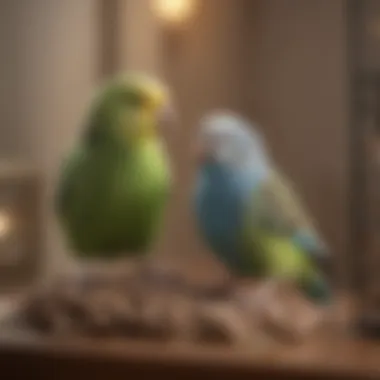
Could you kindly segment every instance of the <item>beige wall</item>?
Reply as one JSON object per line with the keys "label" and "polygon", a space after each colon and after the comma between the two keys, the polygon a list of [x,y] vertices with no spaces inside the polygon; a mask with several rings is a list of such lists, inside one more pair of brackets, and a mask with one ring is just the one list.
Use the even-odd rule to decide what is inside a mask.
{"label": "beige wall", "polygon": [[161,64],[160,60],[161,46],[159,31],[159,27],[156,19],[151,9],[151,0],[118,0],[118,21],[120,26],[117,52],[118,58],[118,69],[127,70],[143,70],[160,75]]}

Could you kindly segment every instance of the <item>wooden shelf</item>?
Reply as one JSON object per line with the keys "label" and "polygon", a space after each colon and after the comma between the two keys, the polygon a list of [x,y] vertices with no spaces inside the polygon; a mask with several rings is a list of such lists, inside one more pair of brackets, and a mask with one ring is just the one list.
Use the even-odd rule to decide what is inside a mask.
{"label": "wooden shelf", "polygon": [[345,379],[380,378],[380,345],[372,342],[350,338],[342,332],[335,335],[330,334],[297,346],[261,345],[232,349],[209,346],[200,346],[183,343],[124,342],[98,339],[94,340],[65,339],[55,340],[44,338],[19,330],[8,330],[0,333],[0,367],[3,373],[8,369],[14,378],[37,375],[39,379],[51,379],[53,375],[60,379],[72,378],[91,379],[123,379],[127,376],[138,379],[161,375],[167,378],[194,378],[210,376],[225,379],[267,378],[316,379],[336,378]]}
{"label": "wooden shelf", "polygon": [[301,344],[295,345],[261,341],[251,345],[232,348],[208,345],[199,345],[182,342],[170,342],[166,343],[102,339],[73,339],[68,337],[57,339],[42,336],[14,326],[14,318],[9,318],[14,314],[23,298],[22,293],[0,298],[0,318],[3,322],[0,328],[0,367],[3,374],[7,370],[11,371],[13,378],[33,377],[40,379],[71,379],[91,380],[102,379],[113,380],[130,378],[135,379],[150,379],[161,375],[168,379],[216,378],[221,379],[335,379],[380,379],[380,343],[352,337],[345,326],[351,314],[353,303],[346,297],[340,296],[341,302],[337,303],[337,323],[333,329],[320,332],[313,338]]}

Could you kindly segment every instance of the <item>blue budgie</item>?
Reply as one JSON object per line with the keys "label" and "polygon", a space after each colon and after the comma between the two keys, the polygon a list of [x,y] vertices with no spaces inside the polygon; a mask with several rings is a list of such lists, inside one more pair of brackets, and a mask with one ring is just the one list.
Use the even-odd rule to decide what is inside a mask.
{"label": "blue budgie", "polygon": [[200,128],[199,143],[201,160],[198,171],[195,196],[195,214],[200,233],[215,255],[228,269],[235,278],[249,277],[271,279],[270,282],[279,284],[279,280],[293,283],[311,300],[318,304],[328,303],[332,295],[327,280],[327,265],[330,261],[330,255],[326,246],[318,234],[299,199],[296,195],[290,182],[272,163],[263,138],[257,129],[243,118],[231,112],[216,111],[203,119]]}

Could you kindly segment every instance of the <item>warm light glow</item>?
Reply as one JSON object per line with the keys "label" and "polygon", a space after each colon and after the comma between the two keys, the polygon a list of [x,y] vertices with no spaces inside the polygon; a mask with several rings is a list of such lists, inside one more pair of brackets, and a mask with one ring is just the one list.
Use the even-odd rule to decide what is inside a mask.
{"label": "warm light glow", "polygon": [[10,232],[11,228],[11,219],[8,213],[4,211],[0,211],[0,239],[2,239],[6,237]]}
{"label": "warm light glow", "polygon": [[153,6],[155,14],[161,19],[171,24],[179,24],[184,22],[193,14],[195,7],[195,0],[153,0]]}

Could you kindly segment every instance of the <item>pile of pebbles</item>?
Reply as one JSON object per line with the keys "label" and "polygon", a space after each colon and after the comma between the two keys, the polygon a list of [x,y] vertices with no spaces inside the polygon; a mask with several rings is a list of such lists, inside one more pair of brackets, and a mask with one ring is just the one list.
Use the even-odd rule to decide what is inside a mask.
{"label": "pile of pebbles", "polygon": [[180,276],[173,276],[170,280],[157,283],[145,281],[136,275],[128,278],[116,278],[109,280],[78,281],[68,278],[58,280],[47,288],[38,289],[28,296],[21,309],[20,315],[24,324],[29,328],[44,334],[56,336],[63,335],[98,337],[109,337],[157,340],[165,341],[175,339],[226,344],[235,344],[256,340],[259,335],[266,334],[269,338],[289,342],[298,342],[315,330],[318,313],[316,309],[290,288],[260,311],[253,308],[244,308],[233,294],[219,294],[187,284]]}

